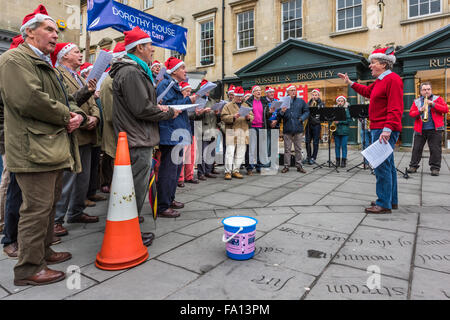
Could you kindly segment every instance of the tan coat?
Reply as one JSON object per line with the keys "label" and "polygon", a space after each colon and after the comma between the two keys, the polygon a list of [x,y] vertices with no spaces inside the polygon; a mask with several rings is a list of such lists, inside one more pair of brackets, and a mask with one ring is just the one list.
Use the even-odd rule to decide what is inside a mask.
{"label": "tan coat", "polygon": [[16,173],[37,172],[45,172],[68,168],[77,172],[81,172],[81,164],[76,136],[67,132],[66,127],[70,119],[70,112],[80,113],[86,120],[86,115],[77,105],[72,96],[68,94],[66,85],[63,80],[51,66],[37,56],[25,42],[17,48],[6,52],[0,56],[0,93],[4,102],[5,114],[5,142],[7,163],[9,171]]}
{"label": "tan coat", "polygon": [[[70,73],[62,66],[58,66],[57,68],[62,74],[67,85],[69,89],[69,94],[73,95],[79,107],[89,116],[93,116],[99,119],[97,126],[101,125],[100,124],[100,113],[99,109],[96,104],[92,94],[89,93],[85,90],[88,97],[87,102],[84,97],[77,97],[76,93],[86,86],[86,81],[81,77],[79,77],[83,84],[81,88],[78,83]],[[83,146],[88,144],[97,145],[97,127],[92,130],[87,130],[85,126],[74,131],[74,133],[77,137],[79,146]],[[84,101],[81,105],[80,100]]]}
{"label": "tan coat", "polygon": [[[245,117],[239,117],[238,119],[234,119],[234,115],[239,112],[239,107],[235,102],[230,102],[224,106],[221,115],[221,120],[225,123],[226,127],[226,145],[249,144],[249,128],[254,118],[253,112],[249,113],[251,119],[247,121]],[[240,106],[249,107],[245,102]]]}
{"label": "tan coat", "polygon": [[113,123],[113,88],[112,90],[113,79],[108,75],[103,82],[101,86],[100,93],[100,98],[103,111],[103,115],[104,121],[102,137],[102,150],[112,158],[115,158],[116,148],[116,143],[114,130]]}

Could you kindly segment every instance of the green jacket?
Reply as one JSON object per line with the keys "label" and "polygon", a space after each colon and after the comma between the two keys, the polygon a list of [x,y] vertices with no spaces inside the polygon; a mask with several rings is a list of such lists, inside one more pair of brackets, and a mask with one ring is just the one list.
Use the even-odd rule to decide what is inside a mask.
{"label": "green jacket", "polygon": [[352,119],[351,118],[348,107],[348,103],[347,102],[345,106],[346,117],[346,121],[339,121],[337,124],[337,128],[335,132],[334,131],[334,135],[344,136],[348,136],[349,134],[349,126]]}
{"label": "green jacket", "polygon": [[108,75],[104,80],[101,86],[100,91],[100,98],[103,110],[103,115],[104,121],[102,137],[102,150],[112,158],[115,158],[116,148],[116,143],[114,130],[113,123],[113,88],[112,90],[113,79]]}
{"label": "green jacket", "polygon": [[37,56],[25,42],[17,48],[6,52],[0,56],[0,92],[4,103],[5,113],[5,138],[6,158],[9,171],[16,173],[35,172],[43,172],[69,168],[71,171],[81,172],[81,164],[76,136],[67,132],[66,127],[70,119],[70,112],[75,112],[84,116],[83,125],[86,121],[86,115],[77,105],[72,96],[67,94],[67,88],[61,76],[48,64]]}
{"label": "green jacket", "polygon": [[[96,104],[92,93],[89,92],[87,86],[86,81],[80,77],[79,77],[83,85],[81,88],[78,83],[72,75],[61,65],[56,68],[61,72],[68,87],[68,93],[73,96],[77,104],[88,116],[92,116],[96,117],[99,121],[97,125],[98,127],[100,124],[100,113],[99,109]],[[95,146],[97,142],[97,129],[87,130],[86,127],[80,126],[81,127],[73,132],[77,137],[79,146],[82,146],[90,144]]]}

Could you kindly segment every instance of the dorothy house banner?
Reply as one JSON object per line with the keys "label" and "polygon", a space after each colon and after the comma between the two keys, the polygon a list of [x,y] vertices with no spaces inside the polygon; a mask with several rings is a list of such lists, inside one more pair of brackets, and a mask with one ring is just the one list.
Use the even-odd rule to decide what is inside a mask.
{"label": "dorothy house banner", "polygon": [[131,7],[112,0],[87,0],[88,18],[87,31],[96,31],[111,27],[116,30],[121,32],[128,31],[137,26],[150,35],[153,45],[176,51],[182,54],[186,54],[187,42],[187,29],[158,18]]}

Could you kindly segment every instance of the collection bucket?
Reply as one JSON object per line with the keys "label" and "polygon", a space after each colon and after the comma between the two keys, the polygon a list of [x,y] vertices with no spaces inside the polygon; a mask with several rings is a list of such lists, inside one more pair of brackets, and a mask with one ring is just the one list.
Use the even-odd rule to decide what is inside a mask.
{"label": "collection bucket", "polygon": [[254,257],[255,247],[256,224],[259,222],[254,218],[246,216],[231,216],[222,220],[222,224],[224,225],[224,234],[222,241],[226,243],[227,256],[232,259],[237,260],[246,260]]}

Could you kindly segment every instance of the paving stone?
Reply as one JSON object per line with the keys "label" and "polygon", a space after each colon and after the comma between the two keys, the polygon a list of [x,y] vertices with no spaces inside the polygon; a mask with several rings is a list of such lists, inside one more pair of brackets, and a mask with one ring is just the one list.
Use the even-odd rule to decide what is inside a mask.
{"label": "paving stone", "polygon": [[313,205],[321,199],[324,195],[322,194],[317,194],[306,192],[302,190],[298,190],[296,191],[291,193],[287,195],[279,200],[274,202],[275,203],[270,204],[270,207],[285,206],[292,206],[309,205]]}
{"label": "paving stone", "polygon": [[447,274],[430,270],[419,268],[414,268],[414,271],[412,279],[411,294],[411,299],[416,300],[450,300],[450,274]]}
{"label": "paving stone", "polygon": [[318,276],[331,259],[331,256],[327,258],[315,258],[315,252],[336,253],[347,237],[345,234],[340,234],[328,231],[286,223],[269,232],[256,243],[255,259],[270,264],[275,264],[309,274]]}
{"label": "paving stone", "polygon": [[289,223],[321,229],[337,232],[349,234],[353,232],[358,225],[365,216],[365,213],[303,213],[289,220]]}
{"label": "paving stone", "polygon": [[175,219],[159,218],[155,221],[151,218],[144,220],[144,223],[140,224],[140,228],[142,232],[153,232],[157,238],[162,236],[175,230],[177,230],[194,223],[200,221],[200,219]]}
{"label": "paving stone", "polygon": [[4,289],[0,288],[0,299],[1,299],[9,295],[10,294],[6,291]]}
{"label": "paving stone", "polygon": [[177,192],[176,199],[176,200],[185,204],[198,199],[202,198],[202,196],[200,195],[196,195],[191,192],[187,193],[181,193]]}
{"label": "paving stone", "polygon": [[219,192],[221,193],[216,193],[212,195],[207,196],[202,199],[202,202],[209,203],[216,205],[219,205],[223,207],[231,207],[238,204],[250,199],[251,197],[247,195],[243,195],[226,192]]}
{"label": "paving stone", "polygon": [[363,213],[367,205],[330,205],[328,206],[332,212],[336,212],[341,213],[339,212],[358,213]]}
{"label": "paving stone", "polygon": [[226,259],[225,243],[222,242],[223,233],[223,229],[219,229],[197,238],[194,240],[158,257],[158,260],[168,262],[198,273],[202,273],[206,269],[214,267]]}
{"label": "paving stone", "polygon": [[[62,300],[90,287],[94,286],[96,282],[82,275],[78,274],[79,275],[72,274],[70,275],[66,274],[66,279],[62,281],[55,283],[47,285],[46,286],[45,290],[38,286],[31,287],[27,289],[9,296],[3,300]],[[79,284],[76,280],[72,280],[74,276],[79,276]]]}
{"label": "paving stone", "polygon": [[414,213],[403,212],[399,210],[392,210],[392,214],[378,215],[368,214],[361,225],[377,227],[406,232],[415,233],[417,228],[418,214]]}
{"label": "paving stone", "polygon": [[253,209],[243,208],[245,209],[239,208],[235,208],[237,209],[216,209],[215,212],[216,216],[220,218],[223,218],[231,216],[247,216],[256,217],[256,213]]}
{"label": "paving stone", "polygon": [[[208,210],[200,210],[190,211],[191,208],[188,208],[186,204],[184,208],[179,210],[180,214],[180,216],[174,219],[168,218],[158,218],[158,220],[165,220],[163,221],[170,220],[180,221],[183,220],[199,220],[207,218],[214,218],[216,217],[214,211],[214,209],[212,208]],[[201,204],[207,207],[208,205],[206,204]],[[186,208],[189,209],[187,211]]]}
{"label": "paving stone", "polygon": [[403,204],[414,205],[420,205],[421,201],[421,197],[420,194],[416,193],[411,194],[407,194],[400,192],[398,192],[398,200],[400,204],[405,203]]}
{"label": "paving stone", "polygon": [[367,206],[367,201],[365,200],[359,200],[352,198],[346,198],[328,195],[324,197],[319,201],[314,204],[317,205],[323,205],[328,206],[341,205],[339,206],[363,205]]}
{"label": "paving stone", "polygon": [[419,225],[423,227],[433,228],[437,229],[441,229],[450,231],[450,216],[447,212],[442,214],[435,214],[421,215],[420,221]]}
{"label": "paving stone", "polygon": [[347,192],[336,191],[328,193],[330,194],[327,195],[330,196],[341,198],[350,198],[352,199],[366,201],[367,205],[371,204],[370,203],[374,198],[375,197],[370,194],[362,194]]}
{"label": "paving stone", "polygon": [[269,203],[267,202],[257,200],[249,199],[251,200],[247,200],[239,204],[233,206],[232,208],[247,208],[245,209],[254,208],[261,208],[265,207],[269,205]]}
{"label": "paving stone", "polygon": [[[224,209],[227,207],[211,203],[207,203],[203,202],[203,201],[206,198],[204,197],[200,199],[202,200],[202,201],[197,200],[185,204],[184,208],[179,211],[182,213],[182,217],[185,212],[196,211],[194,212],[202,211],[210,211],[214,209]],[[199,217],[195,217],[196,220]],[[178,219],[181,217],[177,218]]]}
{"label": "paving stone", "polygon": [[152,259],[171,250],[180,246],[183,244],[188,242],[194,239],[194,237],[177,233],[176,232],[172,232],[165,235],[154,240],[152,244],[149,248],[149,258]]}
{"label": "paving stone", "polygon": [[361,194],[365,195],[369,194],[375,194],[376,192],[376,188],[375,184],[362,183],[354,180],[355,179],[352,179],[341,185],[334,190],[337,192],[341,192],[357,194]]}
{"label": "paving stone", "polygon": [[294,207],[290,207],[297,213],[321,213],[332,212],[329,207],[325,206],[292,206]]}
{"label": "paving stone", "polygon": [[180,233],[196,237],[221,227],[223,227],[223,224],[221,223],[222,219],[216,219],[212,218],[210,219],[206,219],[193,223],[186,227],[177,230],[178,233]]}
{"label": "paving stone", "polygon": [[366,270],[360,270],[344,266],[332,264],[327,269],[306,297],[306,300],[407,300],[408,285],[407,281],[389,277],[382,274],[380,278],[381,279],[380,288],[369,289],[367,282],[370,276],[375,277],[377,276],[368,274]]}
{"label": "paving stone", "polygon": [[155,260],[149,260],[149,261],[131,269],[109,280],[99,284],[70,298],[70,300],[90,300],[94,299],[109,300],[160,300],[181,288],[198,277],[198,275],[178,267]]}
{"label": "paving stone", "polygon": [[265,194],[252,198],[252,200],[253,200],[271,203],[274,202],[287,195],[294,191],[295,190],[286,187],[287,185],[283,186],[285,187],[281,187],[273,189],[268,192],[264,193]]}
{"label": "paving stone", "polygon": [[317,194],[324,195],[330,192],[336,188],[339,184],[335,183],[323,182],[315,181],[303,187],[302,191],[304,192]]}
{"label": "paving stone", "polygon": [[94,263],[92,263],[81,268],[81,273],[89,278],[96,280],[98,282],[102,282],[107,280],[122,273],[127,271],[128,270],[109,271],[103,270],[96,267]]}
{"label": "paving stone", "polygon": [[433,206],[437,204],[441,206],[450,206],[450,196],[448,196],[448,194],[437,193],[427,192],[422,192],[422,205],[425,206]]}
{"label": "paving stone", "polygon": [[272,188],[276,188],[282,186],[287,183],[292,182],[297,177],[291,177],[283,176],[277,175],[279,176],[273,176],[261,177],[258,179],[249,183],[252,185],[259,186],[271,186]]}
{"label": "paving stone", "polygon": [[16,293],[24,290],[30,287],[31,286],[15,286],[13,280],[14,282],[14,267],[17,263],[17,260],[7,259],[0,261],[0,285],[9,292],[12,293]]}
{"label": "paving stone", "polygon": [[380,266],[382,274],[396,277],[407,280],[409,276],[412,257],[414,238],[413,234],[364,226],[359,226],[342,249],[338,253],[334,261],[344,265],[356,267],[365,270],[372,265]]}
{"label": "paving stone", "polygon": [[244,184],[233,188],[227,189],[227,193],[228,192],[255,197],[260,196],[270,191],[270,188],[259,186],[255,186],[248,184]]}
{"label": "paving stone", "polygon": [[408,206],[408,209],[412,211],[412,212],[416,212],[421,214],[421,216],[425,214],[437,214],[450,213],[446,211],[445,207],[435,206]]}
{"label": "paving stone", "polygon": [[286,214],[266,215],[258,216],[254,217],[258,220],[258,223],[256,229],[260,231],[268,232],[289,220],[295,216],[294,212],[291,214]]}
{"label": "paving stone", "polygon": [[171,300],[188,300],[192,299],[211,300],[238,300],[247,299],[274,300],[297,300],[306,292],[304,288],[309,286],[315,280],[312,276],[303,274],[297,271],[275,266],[254,260],[238,261],[228,259],[217,267],[207,273],[172,295],[167,298]]}
{"label": "paving stone", "polygon": [[255,208],[254,210],[258,216],[265,215],[269,215],[288,214],[294,214],[295,212],[289,207],[269,207],[265,208]]}
{"label": "paving stone", "polygon": [[450,273],[450,231],[423,228],[419,227],[417,239],[415,259],[414,265],[416,266],[443,272]]}

